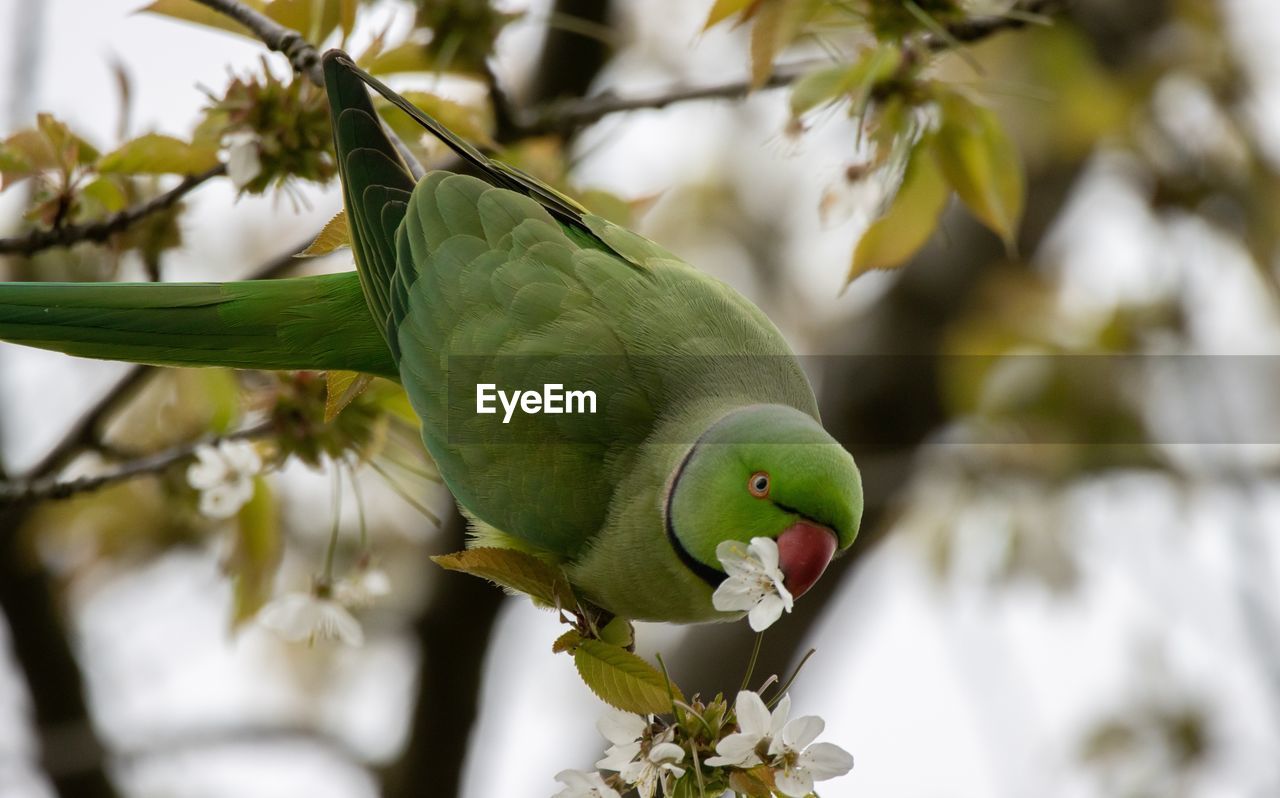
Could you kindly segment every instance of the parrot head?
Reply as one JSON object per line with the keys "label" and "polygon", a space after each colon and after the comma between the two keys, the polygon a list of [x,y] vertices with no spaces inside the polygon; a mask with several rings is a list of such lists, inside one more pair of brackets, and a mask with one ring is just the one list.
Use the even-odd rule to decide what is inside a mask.
{"label": "parrot head", "polygon": [[683,562],[713,587],[726,577],[715,551],[720,542],[765,537],[776,541],[786,588],[795,598],[808,591],[822,574],[837,550],[847,549],[857,536],[863,503],[860,477],[852,456],[809,415],[782,405],[757,405],[732,411],[707,428],[676,468],[668,489],[665,511],[667,536]]}

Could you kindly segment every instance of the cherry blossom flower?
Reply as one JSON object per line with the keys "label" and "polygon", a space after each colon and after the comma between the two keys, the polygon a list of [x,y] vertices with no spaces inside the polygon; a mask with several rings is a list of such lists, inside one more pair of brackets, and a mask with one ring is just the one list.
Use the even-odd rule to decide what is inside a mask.
{"label": "cherry blossom flower", "polygon": [[375,567],[360,567],[354,573],[340,580],[334,587],[334,595],[338,602],[349,608],[361,608],[369,606],[377,600],[391,594],[391,580],[383,569]]}
{"label": "cherry blossom flower", "polygon": [[567,769],[556,774],[555,779],[563,784],[565,788],[555,794],[552,798],[621,798],[620,793],[604,782],[603,778],[599,772],[588,773],[571,769]]}
{"label": "cherry blossom flower", "polygon": [[195,449],[196,462],[188,467],[186,477],[189,484],[200,492],[199,512],[207,517],[221,520],[231,518],[253,497],[255,490],[254,478],[262,471],[262,461],[253,444],[246,441],[223,440],[213,445],[201,445]]}
{"label": "cherry blossom flower", "polygon": [[262,169],[257,135],[250,131],[242,130],[227,134],[222,141],[226,153],[227,175],[237,189],[242,190],[260,174]]}
{"label": "cherry blossom flower", "polygon": [[353,615],[340,603],[318,589],[310,593],[295,592],[286,594],[273,600],[258,612],[258,621],[288,642],[307,642],[312,645],[317,639],[335,639],[352,646],[362,646],[364,638],[362,627]]}
{"label": "cherry blossom flower", "polygon": [[708,766],[748,768],[763,764],[773,771],[776,786],[779,791],[792,798],[802,798],[813,792],[814,783],[846,774],[852,769],[853,759],[848,753],[834,744],[813,742],[826,726],[820,717],[806,716],[787,721],[790,708],[789,696],[784,695],[771,714],[756,692],[742,690],[734,702],[739,731],[723,738],[716,746],[717,755],[706,760]]}
{"label": "cherry blossom flower", "polygon": [[616,710],[610,710],[596,725],[602,735],[612,743],[605,756],[595,764],[600,769],[617,771],[624,782],[635,787],[642,798],[652,798],[661,786],[664,795],[669,792],[672,782],[684,774],[684,768],[680,766],[686,753],[682,747],[673,743],[674,730],[668,729],[645,741],[650,724],[644,717]]}
{"label": "cherry blossom flower", "polygon": [[716,553],[728,576],[715,590],[712,599],[714,608],[723,612],[748,612],[748,621],[753,631],[763,631],[776,622],[784,610],[789,613],[793,607],[793,597],[784,585],[784,576],[778,566],[779,558],[777,544],[773,539],[756,536],[749,545],[736,540],[724,541],[717,546]]}

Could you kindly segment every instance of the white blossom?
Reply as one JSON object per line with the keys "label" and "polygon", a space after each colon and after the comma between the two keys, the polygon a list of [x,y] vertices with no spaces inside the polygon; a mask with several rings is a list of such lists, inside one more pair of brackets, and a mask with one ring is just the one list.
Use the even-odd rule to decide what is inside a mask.
{"label": "white blossom", "polygon": [[673,743],[673,731],[669,729],[653,737],[646,747],[644,739],[650,723],[640,716],[616,710],[611,710],[597,722],[598,731],[613,744],[596,764],[599,769],[617,771],[624,782],[635,787],[642,798],[653,798],[660,786],[665,795],[669,790],[671,783],[686,772],[680,765],[686,753],[683,748]]}
{"label": "white blossom", "polygon": [[716,588],[712,598],[714,607],[721,612],[748,612],[748,621],[754,631],[763,631],[777,621],[783,611],[792,612],[793,597],[784,585],[784,576],[778,566],[779,559],[777,543],[769,538],[755,536],[748,545],[736,540],[724,541],[717,546],[716,554],[728,577]]}
{"label": "white blossom", "polygon": [[251,131],[241,130],[227,134],[222,141],[226,154],[227,176],[237,189],[243,189],[262,172],[258,136]]}
{"label": "white blossom", "polygon": [[621,772],[628,767],[640,756],[641,740],[648,726],[646,719],[634,714],[611,709],[597,721],[597,729],[611,744],[603,758],[596,763],[597,768]]}
{"label": "white blossom", "polygon": [[742,690],[734,701],[739,731],[723,738],[716,746],[717,755],[706,760],[708,766],[748,768],[764,764],[772,770],[778,791],[792,798],[802,798],[813,791],[814,782],[847,774],[853,765],[852,756],[832,743],[812,743],[826,726],[820,717],[806,716],[787,721],[790,708],[789,696],[784,695],[771,714],[757,693]]}
{"label": "white blossom", "polygon": [[790,709],[790,695],[784,695],[772,715],[757,692],[743,690],[735,698],[735,713],[739,731],[729,735],[719,741],[716,747],[717,755],[706,760],[707,764],[713,766],[729,766],[747,768],[762,764],[760,752],[767,750],[774,737],[780,733]]}
{"label": "white blossom", "polygon": [[318,639],[335,639],[352,646],[362,646],[364,638],[361,625],[347,609],[334,599],[312,593],[295,592],[286,594],[272,601],[259,611],[258,619],[261,624],[289,642],[304,642],[313,643]]}
{"label": "white blossom", "polygon": [[605,783],[600,773],[596,772],[588,773],[571,769],[567,769],[556,774],[555,779],[565,785],[564,789],[555,794],[552,798],[621,798],[620,794],[614,789]]}
{"label": "white blossom", "polygon": [[215,445],[200,445],[195,451],[196,462],[188,467],[186,475],[189,484],[200,492],[199,511],[207,517],[221,520],[232,517],[253,497],[255,489],[254,477],[262,471],[262,462],[254,445],[246,441],[221,440]]}
{"label": "white blossom", "polygon": [[355,573],[340,580],[334,587],[334,596],[338,602],[347,607],[354,608],[366,607],[391,593],[391,583],[388,574],[380,568],[372,567],[364,567],[358,569]]}

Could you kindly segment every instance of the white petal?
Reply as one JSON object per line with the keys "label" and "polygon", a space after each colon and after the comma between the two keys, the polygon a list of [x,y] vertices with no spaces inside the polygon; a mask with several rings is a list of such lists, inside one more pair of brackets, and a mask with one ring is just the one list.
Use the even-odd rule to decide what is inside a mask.
{"label": "white petal", "polygon": [[755,537],[751,539],[750,550],[766,572],[771,573],[778,570],[779,556],[777,543],[772,539],[764,537]]}
{"label": "white petal", "polygon": [[556,780],[566,785],[565,789],[555,794],[554,798],[620,798],[619,793],[605,783],[598,772],[587,773],[575,770],[564,770],[555,775]]}
{"label": "white petal", "polygon": [[770,734],[770,712],[758,694],[753,691],[746,690],[739,692],[735,700],[735,712],[737,721],[742,734],[762,739]]}
{"label": "white petal", "polygon": [[718,586],[712,597],[713,605],[718,611],[724,612],[747,611],[757,605],[761,597],[758,591],[734,578],[728,578]]}
{"label": "white petal", "polygon": [[825,722],[818,716],[804,716],[795,719],[786,724],[782,731],[781,738],[786,747],[795,751],[802,751],[819,736],[825,727]]}
{"label": "white petal", "polygon": [[244,503],[233,487],[229,485],[224,484],[213,487],[202,492],[200,498],[198,507],[201,514],[211,519],[224,520],[233,517],[240,509]]}
{"label": "white petal", "polygon": [[783,695],[775,706],[771,716],[770,727],[770,736],[776,738],[780,737],[787,723],[792,703],[789,693]]}
{"label": "white petal", "polygon": [[683,761],[685,753],[684,749],[680,746],[673,743],[666,742],[655,745],[651,748],[649,754],[650,761],[656,764],[671,763],[677,763]]}
{"label": "white petal", "polygon": [[363,630],[358,620],[345,608],[333,601],[322,601],[320,609],[320,621],[317,625],[316,636],[333,638],[353,647],[362,646],[364,641]]}
{"label": "white petal", "polygon": [[775,783],[778,791],[792,798],[804,798],[813,791],[813,779],[805,772],[801,770],[793,771],[780,771],[775,771]]}
{"label": "white petal", "polygon": [[206,490],[222,484],[227,478],[229,470],[226,462],[212,446],[199,446],[194,453],[198,461],[189,466],[186,473],[188,483],[197,490]]}
{"label": "white petal", "polygon": [[255,137],[251,134],[234,134],[225,138],[229,145],[227,152],[227,175],[237,188],[242,188],[257,177],[261,172],[261,164],[258,144]]}
{"label": "white petal", "polygon": [[750,767],[762,763],[755,752],[755,748],[763,738],[748,734],[736,733],[727,736],[718,742],[716,748],[717,756],[709,757],[705,763],[714,767],[725,766]]}
{"label": "white petal", "polygon": [[853,768],[854,760],[848,752],[836,745],[824,742],[812,745],[799,756],[799,765],[812,775],[813,780],[824,780],[845,775]]}
{"label": "white petal", "polygon": [[224,440],[219,443],[218,450],[228,466],[244,476],[254,476],[262,470],[262,461],[255,445],[249,441],[237,440]]}
{"label": "white petal", "polygon": [[778,620],[784,611],[784,602],[777,594],[769,594],[760,599],[759,603],[750,610],[748,617],[750,627],[753,631],[760,632],[765,630]]}
{"label": "white petal", "polygon": [[625,744],[612,746],[606,750],[604,757],[595,763],[596,768],[603,770],[610,770],[620,772],[630,766],[639,755],[641,747],[639,741]]}
{"label": "white petal", "polygon": [[624,745],[635,741],[642,737],[648,725],[645,719],[638,715],[611,708],[597,721],[597,728],[601,735],[615,745]]}
{"label": "white petal", "polygon": [[289,593],[270,602],[259,611],[257,618],[260,623],[288,641],[297,642],[308,639],[314,626],[315,600],[310,594],[296,593]]}

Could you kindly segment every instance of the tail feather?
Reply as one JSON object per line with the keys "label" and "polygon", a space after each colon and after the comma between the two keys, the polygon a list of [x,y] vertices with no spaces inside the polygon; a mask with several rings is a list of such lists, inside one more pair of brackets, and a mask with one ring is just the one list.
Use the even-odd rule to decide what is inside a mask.
{"label": "tail feather", "polygon": [[350,370],[398,379],[398,370],[387,345],[373,321],[355,273],[300,278],[222,283],[164,284],[0,283],[0,339],[78,356],[174,366],[216,366],[258,369]]}

